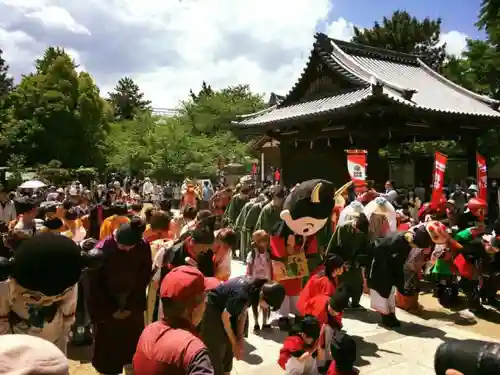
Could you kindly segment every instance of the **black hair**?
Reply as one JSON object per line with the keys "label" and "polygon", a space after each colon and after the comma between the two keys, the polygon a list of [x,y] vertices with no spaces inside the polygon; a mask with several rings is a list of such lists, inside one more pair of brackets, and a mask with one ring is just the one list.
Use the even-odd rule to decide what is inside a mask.
{"label": "black hair", "polygon": [[211,211],[209,210],[200,210],[202,211],[198,211],[198,213],[196,215],[196,220],[199,221],[203,220],[213,215]]}
{"label": "black hair", "polygon": [[131,205],[131,209],[135,211],[141,211],[143,207],[143,204],[141,203],[132,203]]}
{"label": "black hair", "polygon": [[358,230],[363,233],[367,234],[369,231],[369,227],[370,223],[366,215],[362,212],[361,212],[357,218],[355,220],[355,225]]}
{"label": "black hair", "polygon": [[72,208],[66,211],[65,214],[65,219],[68,220],[76,220],[78,217],[78,211],[75,209],[77,208],[72,207]]}
{"label": "black hair", "polygon": [[312,338],[316,340],[319,338],[321,330],[321,325],[317,318],[311,315],[306,315],[301,322],[300,327],[301,325],[301,332],[306,336]]}
{"label": "black hair", "polygon": [[325,264],[325,275],[330,279],[332,279],[334,270],[341,268],[344,263],[344,261],[339,255],[333,254],[326,259]]}
{"label": "black hair", "polygon": [[223,228],[220,232],[219,230],[218,238],[219,240],[228,246],[232,249],[236,249],[238,244],[238,241],[239,237],[233,229],[229,228]]}
{"label": "black hair", "polygon": [[197,208],[191,205],[186,205],[185,207],[184,205],[182,212],[182,216],[187,219],[193,220],[195,219],[197,214]]}
{"label": "black hair", "polygon": [[112,213],[111,217],[113,215],[124,216],[128,214],[128,209],[126,205],[124,203],[120,202],[114,202],[111,206],[110,210]]}
{"label": "black hair", "polygon": [[349,293],[346,287],[342,286],[343,287],[338,287],[335,292],[330,298],[328,303],[331,308],[338,313],[339,313],[343,312],[345,308],[347,308],[349,301]]}
{"label": "black hair", "polygon": [[68,210],[72,207],[73,207],[73,205],[71,201],[67,200],[65,200],[62,205],[63,207],[63,209]]}
{"label": "black hair", "polygon": [[350,336],[344,332],[340,331],[336,331],[332,340],[330,349],[332,356],[335,361],[335,367],[340,371],[344,372],[348,372],[353,370],[354,364],[357,358],[357,346],[355,340]]}
{"label": "black hair", "polygon": [[269,306],[272,311],[277,311],[281,306],[285,297],[286,292],[283,286],[279,283],[273,281],[269,281],[263,285],[261,290],[263,299]]}
{"label": "black hair", "polygon": [[161,210],[168,212],[170,212],[172,207],[172,201],[169,199],[164,200],[160,201],[159,205]]}
{"label": "black hair", "polygon": [[433,242],[430,235],[423,224],[414,230],[413,242],[417,247],[422,248],[427,248],[431,246]]}
{"label": "black hair", "polygon": [[63,221],[58,217],[53,217],[45,219],[43,225],[47,228],[51,230],[55,230],[60,229],[63,225]]}
{"label": "black hair", "polygon": [[35,202],[32,198],[28,197],[22,197],[15,201],[15,206],[17,214],[24,214],[32,211],[36,206]]}

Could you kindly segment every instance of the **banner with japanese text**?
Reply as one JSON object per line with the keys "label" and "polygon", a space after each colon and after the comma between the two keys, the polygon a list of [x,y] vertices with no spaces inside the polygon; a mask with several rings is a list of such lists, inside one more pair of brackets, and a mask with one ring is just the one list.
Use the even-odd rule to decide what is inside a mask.
{"label": "banner with japanese text", "polygon": [[477,174],[478,197],[479,198],[487,202],[487,167],[486,158],[476,152]]}
{"label": "banner with japanese text", "polygon": [[435,155],[435,159],[433,177],[433,185],[430,205],[431,209],[436,209],[438,208],[443,194],[444,180],[445,173],[448,157],[442,153],[436,152]]}
{"label": "banner with japanese text", "polygon": [[367,159],[367,150],[346,150],[347,154],[347,166],[350,177],[353,182],[355,187],[362,186],[366,181]]}

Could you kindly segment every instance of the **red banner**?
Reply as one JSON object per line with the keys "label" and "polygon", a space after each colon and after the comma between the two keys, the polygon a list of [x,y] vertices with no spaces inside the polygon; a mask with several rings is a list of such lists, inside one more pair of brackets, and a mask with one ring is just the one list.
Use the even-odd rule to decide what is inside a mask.
{"label": "red banner", "polygon": [[274,178],[276,182],[280,182],[281,174],[279,170],[280,169],[276,169],[274,173]]}
{"label": "red banner", "polygon": [[441,153],[437,152],[435,154],[435,160],[433,178],[433,186],[431,200],[430,205],[431,209],[438,209],[443,194],[444,180],[445,173],[447,161],[447,156]]}
{"label": "red banner", "polygon": [[367,150],[346,150],[347,154],[347,166],[348,172],[353,182],[355,187],[364,185],[366,180],[367,160]]}
{"label": "red banner", "polygon": [[476,152],[477,172],[478,198],[482,199],[487,202],[487,167],[486,158]]}

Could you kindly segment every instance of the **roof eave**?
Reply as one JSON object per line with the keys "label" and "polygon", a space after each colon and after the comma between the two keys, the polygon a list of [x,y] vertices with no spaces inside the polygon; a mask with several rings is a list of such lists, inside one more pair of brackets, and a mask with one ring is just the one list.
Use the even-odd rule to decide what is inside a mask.
{"label": "roof eave", "polygon": [[434,78],[453,88],[455,90],[478,101],[480,101],[488,105],[495,110],[498,111],[500,105],[500,101],[491,98],[487,96],[478,94],[471,91],[461,86],[456,84],[442,75],[436,72],[422,61],[419,57],[417,60],[422,68],[430,75]]}

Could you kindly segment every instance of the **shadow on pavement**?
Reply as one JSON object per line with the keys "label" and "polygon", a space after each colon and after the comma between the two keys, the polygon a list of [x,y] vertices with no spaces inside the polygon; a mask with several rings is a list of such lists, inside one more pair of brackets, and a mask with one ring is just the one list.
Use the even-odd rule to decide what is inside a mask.
{"label": "shadow on pavement", "polygon": [[371,362],[363,357],[381,358],[380,352],[390,353],[393,354],[400,355],[400,353],[395,352],[383,349],[379,349],[378,345],[374,343],[366,341],[360,336],[353,335],[352,337],[356,342],[357,346],[358,358],[354,365],[360,367],[371,364]]}
{"label": "shadow on pavement", "polygon": [[242,360],[247,363],[253,365],[258,365],[262,363],[263,363],[263,361],[262,357],[257,354],[253,353],[255,351],[256,347],[246,341],[245,340],[244,347],[244,353],[243,358]]}

